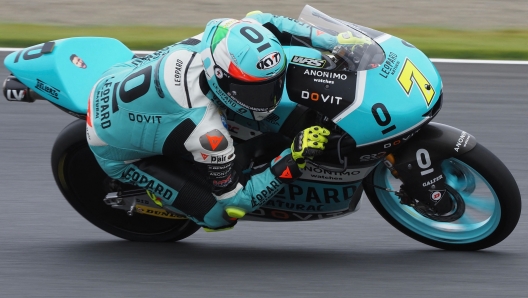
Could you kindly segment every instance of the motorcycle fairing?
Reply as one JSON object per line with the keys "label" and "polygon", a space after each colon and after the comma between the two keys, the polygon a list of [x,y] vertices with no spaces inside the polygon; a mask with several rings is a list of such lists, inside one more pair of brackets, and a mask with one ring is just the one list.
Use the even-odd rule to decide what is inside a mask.
{"label": "motorcycle fairing", "polygon": [[297,181],[296,183],[287,185],[274,197],[267,202],[264,206],[245,216],[243,220],[260,221],[307,221],[323,219],[330,219],[345,216],[359,210],[363,187],[360,180],[353,183],[337,183],[329,184]]}
{"label": "motorcycle fairing", "polygon": [[287,72],[287,93],[290,100],[316,110],[328,117],[333,118],[348,107],[353,104],[355,98],[356,82],[356,72],[321,69],[290,63]]}
{"label": "motorcycle fairing", "polygon": [[387,58],[379,68],[357,72],[356,95],[354,104],[343,110],[338,116],[334,117],[333,121],[346,131],[356,140],[358,147],[365,146],[378,142],[384,142],[396,136],[410,132],[417,129],[431,120],[430,112],[438,101],[442,92],[442,82],[436,69],[427,57],[419,50],[405,45],[401,39],[392,36],[380,44],[386,53]]}
{"label": "motorcycle fairing", "polygon": [[[442,83],[436,68],[422,52],[400,39],[377,31],[371,31],[333,19],[309,7],[304,15],[313,14],[309,23],[318,29],[334,35],[348,30],[353,31],[355,36],[366,36],[370,31],[374,50],[370,53],[378,54],[382,48],[385,56],[379,65],[371,65],[374,55],[364,55],[358,58],[360,62],[353,68],[334,65],[323,56],[330,54],[315,48],[292,46],[286,48],[288,60],[288,73],[286,81],[286,90],[276,111],[267,119],[258,123],[250,123],[246,120],[238,122],[242,125],[258,131],[282,132],[293,123],[301,122],[309,127],[310,121],[304,122],[303,118],[295,116],[293,112],[300,106],[308,107],[329,118],[352,137],[355,149],[347,154],[349,169],[373,168],[384,156],[398,149],[409,140],[436,115],[441,104]],[[322,179],[318,181],[295,181],[291,187],[300,187],[299,192],[307,193],[309,189],[302,186],[307,182],[322,189],[335,186],[336,182]],[[335,159],[336,154],[324,154],[313,160],[327,167],[339,168],[339,161]],[[284,208],[279,199],[274,198],[268,203],[276,205],[264,206],[260,211],[265,218],[278,208]],[[310,93],[315,91],[325,94],[325,101],[315,96],[302,96],[303,91]],[[341,92],[346,93],[347,101],[335,100]],[[340,81],[347,82],[338,88],[334,88]],[[317,116],[311,118],[311,125],[315,125]],[[283,212],[301,212],[300,210],[288,209]],[[295,204],[289,202],[289,207],[294,208]],[[271,125],[267,120],[273,121],[277,125]],[[336,93],[326,94],[322,91],[329,91]],[[357,69],[355,71],[343,71],[347,69]],[[326,96],[335,96],[333,100]],[[298,121],[289,121],[297,117]],[[331,151],[328,147],[325,153]]]}
{"label": "motorcycle fairing", "polygon": [[[286,91],[277,109],[276,116],[282,111],[285,116],[292,110],[291,101],[313,108],[329,118],[354,138],[358,147],[368,146],[377,142],[382,143],[417,130],[431,120],[432,111],[439,100],[442,90],[442,81],[436,68],[422,52],[403,40],[381,32],[335,19],[307,5],[298,20],[310,24],[322,36],[335,36],[343,32],[349,32],[355,37],[364,41],[370,40],[367,48],[356,53],[354,45],[351,45],[353,59],[348,59],[340,52],[330,52],[323,49],[310,47],[304,43],[302,47],[296,46],[296,40],[292,38],[292,46],[286,47],[289,66],[286,83]],[[283,123],[272,129],[277,130]],[[347,82],[337,88],[341,82]],[[290,109],[280,108],[284,105]],[[324,94],[324,101],[322,96],[316,94]]]}
{"label": "motorcycle fairing", "polygon": [[[130,60],[134,55],[126,46],[116,39],[110,38],[88,37],[78,37],[58,40],[33,46],[10,54],[4,60],[5,66],[25,85],[52,103],[75,114],[85,115],[87,111],[87,101],[91,89],[104,71],[114,64]],[[74,55],[84,61],[86,67],[82,68],[75,65],[72,61]]]}

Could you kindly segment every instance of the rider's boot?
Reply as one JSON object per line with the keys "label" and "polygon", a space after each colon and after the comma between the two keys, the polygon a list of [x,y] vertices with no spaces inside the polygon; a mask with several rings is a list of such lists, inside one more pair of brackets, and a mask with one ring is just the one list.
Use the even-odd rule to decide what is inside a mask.
{"label": "rider's boot", "polygon": [[[233,229],[237,222],[237,220],[241,218],[245,215],[245,211],[240,208],[234,207],[226,207],[223,218],[228,224],[217,228],[213,228],[205,226],[201,227],[207,232],[216,232],[229,230]],[[163,207],[162,200],[157,197],[150,191],[146,190],[148,196],[157,206]]]}

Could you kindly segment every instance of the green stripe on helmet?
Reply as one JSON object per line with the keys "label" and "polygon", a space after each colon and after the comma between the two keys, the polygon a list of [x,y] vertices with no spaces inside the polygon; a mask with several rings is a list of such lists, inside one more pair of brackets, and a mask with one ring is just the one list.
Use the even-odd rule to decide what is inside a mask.
{"label": "green stripe on helmet", "polygon": [[220,26],[216,28],[216,30],[211,43],[211,51],[213,54],[215,50],[217,45],[226,37],[229,30],[230,29]]}

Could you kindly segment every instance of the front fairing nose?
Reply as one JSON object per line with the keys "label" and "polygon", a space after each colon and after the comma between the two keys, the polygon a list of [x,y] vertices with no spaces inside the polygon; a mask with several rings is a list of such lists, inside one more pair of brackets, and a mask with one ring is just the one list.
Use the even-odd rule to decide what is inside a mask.
{"label": "front fairing nose", "polygon": [[390,139],[412,132],[431,119],[440,106],[436,105],[442,93],[442,80],[436,68],[425,54],[410,44],[396,37],[384,35],[374,39],[385,52],[385,60],[376,68],[357,72],[356,88],[354,105],[334,119],[339,125],[352,135],[357,142],[358,146]]}

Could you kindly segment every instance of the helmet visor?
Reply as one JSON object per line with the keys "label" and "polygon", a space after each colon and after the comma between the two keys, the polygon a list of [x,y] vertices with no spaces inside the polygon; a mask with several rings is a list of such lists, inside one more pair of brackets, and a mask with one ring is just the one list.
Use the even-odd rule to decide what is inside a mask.
{"label": "helmet visor", "polygon": [[284,85],[285,69],[280,74],[269,80],[258,82],[247,82],[239,80],[231,76],[221,68],[217,66],[215,69],[215,73],[219,86],[227,95],[242,106],[252,111],[256,111],[265,112],[273,109],[277,106],[281,99]]}

